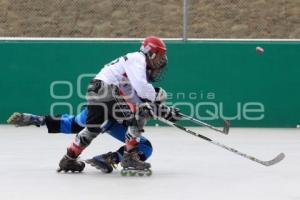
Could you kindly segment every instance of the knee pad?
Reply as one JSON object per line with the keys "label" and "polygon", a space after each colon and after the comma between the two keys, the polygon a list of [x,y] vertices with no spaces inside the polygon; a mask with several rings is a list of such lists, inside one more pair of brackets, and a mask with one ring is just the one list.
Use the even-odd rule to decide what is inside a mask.
{"label": "knee pad", "polygon": [[140,159],[143,161],[147,160],[152,154],[153,150],[152,143],[151,145],[150,141],[142,137],[140,143],[138,145],[138,151],[142,153],[140,154],[139,152],[140,156]]}
{"label": "knee pad", "polygon": [[[88,131],[93,133],[97,133],[97,134],[101,132],[103,130],[99,127],[101,126],[97,127],[87,127],[87,129]],[[88,124],[87,126],[89,126]]]}

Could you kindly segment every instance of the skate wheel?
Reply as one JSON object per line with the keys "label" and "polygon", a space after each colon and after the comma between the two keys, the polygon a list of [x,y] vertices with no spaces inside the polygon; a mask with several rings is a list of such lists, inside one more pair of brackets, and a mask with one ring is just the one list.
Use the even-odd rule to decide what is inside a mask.
{"label": "skate wheel", "polygon": [[144,176],[144,173],[138,173],[138,176]]}
{"label": "skate wheel", "polygon": [[135,176],[136,174],[136,172],[130,171],[129,172],[129,176]]}
{"label": "skate wheel", "polygon": [[152,174],[152,172],[149,168],[149,171],[148,169],[146,175],[149,176],[153,175]]}
{"label": "skate wheel", "polygon": [[121,172],[122,177],[123,176],[127,176],[127,171],[126,171],[122,169]]}

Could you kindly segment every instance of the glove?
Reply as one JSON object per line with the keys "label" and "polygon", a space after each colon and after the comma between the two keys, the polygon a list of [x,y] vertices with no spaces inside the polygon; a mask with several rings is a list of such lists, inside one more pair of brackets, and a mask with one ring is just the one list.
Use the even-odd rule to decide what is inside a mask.
{"label": "glove", "polygon": [[158,111],[157,116],[159,116],[167,120],[172,122],[176,122],[177,120],[181,119],[182,116],[180,114],[180,110],[178,108],[172,107],[167,106],[163,104],[160,104],[159,107]]}
{"label": "glove", "polygon": [[153,102],[160,104],[166,101],[167,99],[167,93],[164,89],[160,87],[156,87],[155,89],[156,93],[155,101]]}
{"label": "glove", "polygon": [[146,103],[142,103],[138,105],[138,116],[141,117],[147,118],[156,116],[155,112],[156,108],[155,109],[155,104],[150,103],[148,102],[144,102]]}
{"label": "glove", "polygon": [[181,119],[180,110],[177,108],[168,106],[163,104],[153,103],[143,103],[139,105],[139,116],[146,117],[144,118],[153,117],[159,117],[163,118],[172,122],[176,122],[177,120]]}

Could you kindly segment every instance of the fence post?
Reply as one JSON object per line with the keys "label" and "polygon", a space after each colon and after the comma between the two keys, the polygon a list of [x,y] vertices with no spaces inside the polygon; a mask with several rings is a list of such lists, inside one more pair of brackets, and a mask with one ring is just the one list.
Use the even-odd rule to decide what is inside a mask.
{"label": "fence post", "polygon": [[188,4],[189,4],[188,0],[183,0],[183,33],[182,38],[183,40],[187,40],[188,24]]}

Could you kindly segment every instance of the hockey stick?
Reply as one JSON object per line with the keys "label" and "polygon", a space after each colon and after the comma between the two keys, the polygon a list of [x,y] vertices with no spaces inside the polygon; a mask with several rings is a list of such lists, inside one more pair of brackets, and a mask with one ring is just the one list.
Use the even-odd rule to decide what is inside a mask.
{"label": "hockey stick", "polygon": [[224,125],[223,130],[221,130],[211,125],[199,120],[187,115],[180,113],[179,114],[180,116],[193,122],[199,125],[201,125],[209,128],[216,131],[227,135],[229,132],[230,126],[230,122],[228,120],[224,120]]}
{"label": "hockey stick", "polygon": [[212,139],[190,130],[184,127],[172,122],[162,118],[157,118],[161,121],[169,125],[180,129],[190,134],[201,138],[211,143],[229,151],[248,159],[263,165],[266,166],[270,166],[276,164],[281,161],[285,158],[285,154],[283,153],[278,154],[276,157],[271,160],[265,161],[259,159],[255,157],[244,153],[237,150],[233,148],[220,143],[212,140]]}

